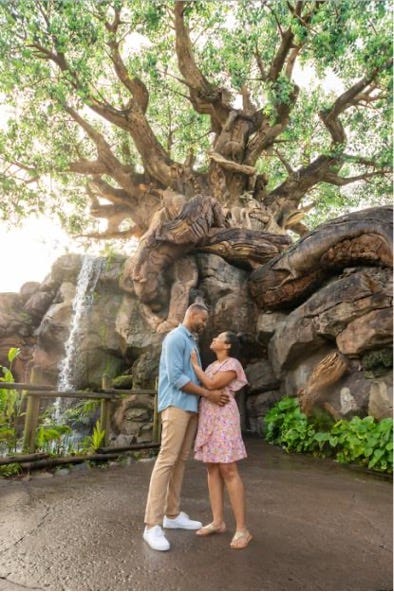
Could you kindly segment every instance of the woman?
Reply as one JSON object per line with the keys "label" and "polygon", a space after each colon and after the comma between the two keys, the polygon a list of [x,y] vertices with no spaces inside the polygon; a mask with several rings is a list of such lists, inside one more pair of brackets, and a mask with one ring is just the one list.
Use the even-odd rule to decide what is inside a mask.
{"label": "woman", "polygon": [[191,361],[197,376],[205,388],[212,389],[224,389],[230,396],[230,402],[222,407],[212,404],[205,398],[200,400],[199,424],[195,445],[195,458],[204,462],[207,466],[209,495],[213,518],[212,522],[196,531],[196,535],[203,536],[225,532],[226,528],[224,521],[224,484],[227,489],[236,524],[236,530],[230,545],[234,549],[244,549],[253,538],[245,525],[245,512],[244,487],[235,462],[247,456],[241,434],[239,413],[234,394],[248,383],[241,364],[234,356],[239,348],[238,336],[231,332],[223,332],[212,340],[210,347],[215,352],[217,360],[208,366],[205,372],[199,366],[197,354],[193,351],[191,355]]}

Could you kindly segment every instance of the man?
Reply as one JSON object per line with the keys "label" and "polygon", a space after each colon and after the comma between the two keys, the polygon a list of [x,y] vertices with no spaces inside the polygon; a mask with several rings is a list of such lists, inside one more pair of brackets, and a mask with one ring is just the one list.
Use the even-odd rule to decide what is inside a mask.
{"label": "man", "polygon": [[170,548],[170,543],[166,538],[162,528],[196,530],[203,526],[200,522],[190,519],[186,513],[180,511],[180,496],[186,460],[192,446],[197,427],[198,397],[202,396],[221,406],[228,402],[229,397],[220,390],[208,390],[200,386],[190,360],[191,351],[198,349],[193,333],[201,333],[205,328],[208,318],[208,311],[204,305],[195,303],[188,307],[183,322],[166,336],[163,342],[159,370],[158,399],[158,410],[161,414],[162,428],[161,447],[152,472],[145,514],[145,527],[143,538],[152,549],[163,552]]}

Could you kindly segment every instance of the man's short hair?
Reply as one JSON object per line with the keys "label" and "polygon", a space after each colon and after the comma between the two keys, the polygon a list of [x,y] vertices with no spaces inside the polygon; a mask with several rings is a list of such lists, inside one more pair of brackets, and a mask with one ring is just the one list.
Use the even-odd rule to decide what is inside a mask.
{"label": "man's short hair", "polygon": [[188,307],[186,312],[199,312],[204,311],[208,313],[209,312],[207,306],[201,303],[193,303]]}

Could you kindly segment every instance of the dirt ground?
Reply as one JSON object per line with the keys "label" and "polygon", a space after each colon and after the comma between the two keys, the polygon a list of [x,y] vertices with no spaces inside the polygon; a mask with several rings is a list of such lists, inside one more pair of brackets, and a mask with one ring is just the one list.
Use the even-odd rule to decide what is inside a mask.
{"label": "dirt ground", "polygon": [[[0,590],[259,590],[392,590],[392,483],[386,479],[343,467],[331,461],[298,455],[290,455],[257,439],[246,440],[249,458],[239,464],[246,488],[248,524],[255,538],[247,549],[240,551],[230,550],[233,523],[229,504],[226,508],[227,533],[202,539],[189,531],[167,531],[172,550],[164,553],[154,552],[142,540],[144,506],[153,460],[132,461],[127,465],[109,465],[89,469],[86,465],[77,466],[68,474],[33,473],[30,480],[0,480]],[[192,459],[188,464],[183,491],[183,510],[205,523],[210,519],[204,466]]]}

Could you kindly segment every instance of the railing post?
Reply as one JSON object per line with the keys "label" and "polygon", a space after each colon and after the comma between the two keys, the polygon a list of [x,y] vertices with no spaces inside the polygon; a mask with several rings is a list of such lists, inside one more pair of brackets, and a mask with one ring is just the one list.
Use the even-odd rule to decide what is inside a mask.
{"label": "railing post", "polygon": [[[103,445],[108,447],[109,443],[109,438],[111,426],[111,419],[112,401],[109,399],[102,399],[100,407],[100,421],[101,429],[105,431]],[[112,386],[112,380],[106,375],[102,375],[102,390],[110,389]]]}
{"label": "railing post", "polygon": [[112,380],[108,375],[104,374],[102,377],[102,382],[101,387],[102,385],[102,390],[107,390],[112,388]]}
{"label": "railing post", "polygon": [[40,400],[40,396],[37,394],[33,395],[27,395],[27,402],[25,422],[24,428],[23,443],[23,450],[31,453],[35,453],[36,437],[36,431],[38,423],[39,416]]}
{"label": "railing post", "polygon": [[100,409],[100,424],[101,428],[104,432],[103,445],[108,447],[109,441],[109,436],[111,423],[110,420],[111,404],[111,400],[107,399],[102,399]]}

